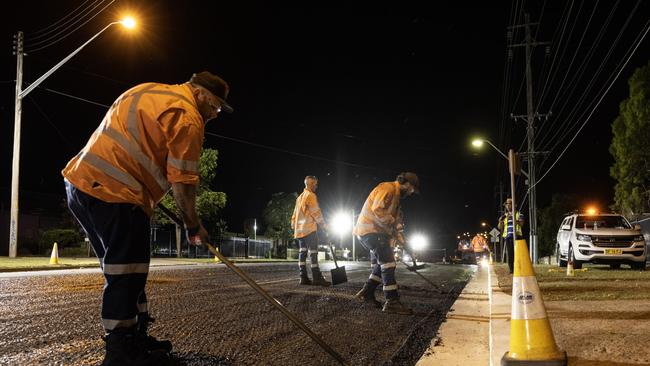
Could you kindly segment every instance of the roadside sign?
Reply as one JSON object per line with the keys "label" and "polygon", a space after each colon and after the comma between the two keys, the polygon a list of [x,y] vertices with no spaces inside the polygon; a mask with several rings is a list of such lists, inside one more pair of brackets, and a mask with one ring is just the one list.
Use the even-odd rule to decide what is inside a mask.
{"label": "roadside sign", "polygon": [[491,238],[491,242],[498,242],[499,240],[499,236],[500,232],[495,228],[493,228],[490,232]]}

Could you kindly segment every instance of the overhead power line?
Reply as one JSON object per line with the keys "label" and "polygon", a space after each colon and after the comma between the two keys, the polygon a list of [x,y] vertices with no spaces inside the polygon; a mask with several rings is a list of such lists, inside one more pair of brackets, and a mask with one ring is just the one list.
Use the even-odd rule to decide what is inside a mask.
{"label": "overhead power line", "polygon": [[[28,48],[29,47],[37,46],[46,42],[51,41],[43,46],[31,49],[26,49],[26,53],[33,53],[47,48],[53,45],[58,43],[71,35],[89,22],[111,5],[115,2],[115,0],[111,0],[107,5],[102,8],[96,13],[75,28],[70,31],[66,31],[68,29],[83,19],[83,17],[71,24],[54,35],[44,40],[37,42],[33,44],[28,44]],[[62,33],[65,32],[65,34],[57,39],[51,40]],[[101,3],[97,5],[98,7]]]}
{"label": "overhead power line", "polygon": [[[79,9],[83,8],[90,0],[85,0],[84,2],[61,18],[48,26],[34,32],[26,33],[26,37],[33,40],[37,39],[42,38],[64,26],[74,19],[79,17],[79,14],[75,15]],[[82,13],[95,3],[88,5],[85,9],[81,11]],[[100,0],[94,0],[96,2]]]}
{"label": "overhead power line", "polygon": [[537,182],[529,188],[529,190],[533,188],[543,180],[553,168],[561,158],[575,140],[592,116],[595,111],[598,107],[611,88],[618,78],[623,70],[627,65],[629,61],[645,38],[647,34],[650,29],[650,21],[644,26],[645,30],[633,50],[629,54],[623,65],[621,66],[613,79],[602,94],[598,101],[573,137],[565,147],[561,153],[549,168],[540,178]]}

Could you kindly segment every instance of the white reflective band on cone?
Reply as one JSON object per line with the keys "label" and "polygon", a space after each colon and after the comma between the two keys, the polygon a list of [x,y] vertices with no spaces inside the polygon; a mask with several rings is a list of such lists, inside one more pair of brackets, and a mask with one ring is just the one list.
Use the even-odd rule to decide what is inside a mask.
{"label": "white reflective band on cone", "polygon": [[547,318],[547,316],[543,302],[535,276],[527,276],[525,277],[513,277],[513,294],[515,294],[512,298],[512,320],[525,320],[542,319]]}

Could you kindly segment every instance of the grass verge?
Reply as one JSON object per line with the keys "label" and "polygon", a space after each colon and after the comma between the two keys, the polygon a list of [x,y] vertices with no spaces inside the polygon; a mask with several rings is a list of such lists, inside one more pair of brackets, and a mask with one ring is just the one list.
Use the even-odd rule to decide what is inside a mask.
{"label": "grass verge", "polygon": [[[541,293],[545,301],[580,300],[619,300],[650,299],[650,271],[642,271],[627,269],[612,270],[607,266],[588,265],[583,266],[583,270],[575,270],[575,277],[566,277],[566,269],[548,265],[536,265],[534,269]],[[507,293],[512,293],[512,276],[508,272],[507,264],[494,264],[500,288]]]}

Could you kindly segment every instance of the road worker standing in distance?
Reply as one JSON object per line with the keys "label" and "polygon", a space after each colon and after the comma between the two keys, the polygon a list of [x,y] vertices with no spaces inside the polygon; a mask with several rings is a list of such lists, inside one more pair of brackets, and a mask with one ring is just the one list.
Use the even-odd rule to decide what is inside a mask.
{"label": "road worker standing in distance", "polygon": [[[317,197],[315,193],[318,187],[318,179],[314,176],[307,176],[304,180],[305,187],[302,193],[297,197],[295,206],[291,221],[294,232],[294,238],[298,240],[299,248],[299,257],[300,285],[311,285],[328,286],[332,284],[323,277],[318,264],[318,246],[319,240],[318,231],[319,227],[324,230],[328,230],[319,206]],[[307,257],[310,256],[310,264],[313,280],[310,281],[307,270]]]}

